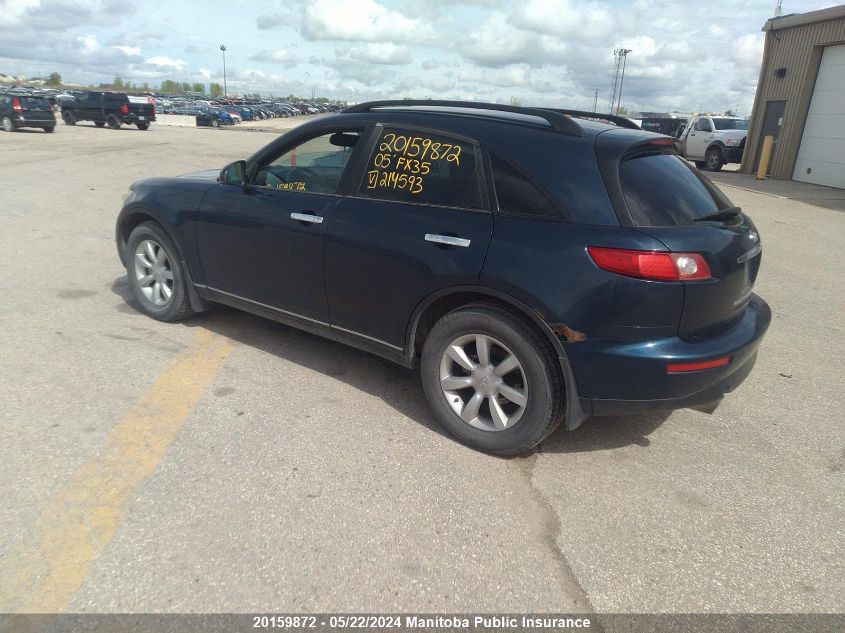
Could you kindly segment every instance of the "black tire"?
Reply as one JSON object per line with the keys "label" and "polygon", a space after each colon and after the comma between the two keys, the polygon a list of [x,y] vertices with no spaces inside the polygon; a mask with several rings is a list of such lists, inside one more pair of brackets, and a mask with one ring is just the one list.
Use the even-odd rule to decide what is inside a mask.
{"label": "black tire", "polygon": [[72,111],[64,111],[62,115],[63,120],[66,125],[76,125],[76,118]]}
{"label": "black tire", "polygon": [[136,124],[138,129],[144,131],[148,129],[149,127],[149,123],[147,122],[140,122]]}
{"label": "black tire", "polygon": [[213,117],[210,121],[210,126],[216,128],[220,126],[220,122],[218,119],[214,118]]}
{"label": "black tire", "polygon": [[53,133],[55,128],[54,126],[48,126],[43,128],[46,133]]}
{"label": "black tire", "polygon": [[121,123],[118,117],[114,114],[109,114],[106,119],[106,123],[109,128],[115,130],[121,128]]}
{"label": "black tire", "polygon": [[716,147],[708,149],[705,155],[705,159],[706,169],[712,172],[716,172],[720,171],[725,163],[722,151]]}
{"label": "black tire", "polygon": [[705,169],[706,165],[707,164],[703,161],[695,161],[694,163],[696,167],[697,168],[701,170]]}
{"label": "black tire", "polygon": [[[434,325],[423,346],[421,362],[421,382],[429,404],[441,424],[455,437],[475,449],[502,456],[523,454],[531,450],[552,432],[564,419],[565,394],[563,381],[556,354],[548,341],[527,319],[515,312],[496,305],[478,304],[463,307],[448,313]],[[527,402],[521,416],[511,427],[496,431],[479,429],[462,420],[446,399],[441,383],[441,361],[447,348],[461,336],[481,334],[502,342],[519,361],[527,384]]]}
{"label": "black tire", "polygon": [[[127,242],[125,253],[126,267],[129,286],[143,313],[160,321],[171,322],[182,320],[194,314],[190,304],[187,285],[187,278],[183,270],[179,252],[170,238],[160,226],[153,222],[145,222],[138,225],[131,233]],[[139,284],[136,271],[136,249],[146,240],[154,242],[165,251],[173,275],[171,296],[164,305],[157,305],[147,297]]]}
{"label": "black tire", "polygon": [[5,115],[0,122],[0,125],[2,125],[2,129],[7,132],[13,132],[17,130],[11,118]]}
{"label": "black tire", "polygon": [[96,127],[101,128],[105,126],[105,122],[101,121],[96,121],[94,122]]}

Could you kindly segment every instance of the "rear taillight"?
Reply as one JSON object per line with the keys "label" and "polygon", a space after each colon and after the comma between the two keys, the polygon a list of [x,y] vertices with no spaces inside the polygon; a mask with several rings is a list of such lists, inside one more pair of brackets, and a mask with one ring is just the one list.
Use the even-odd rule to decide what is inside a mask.
{"label": "rear taillight", "polygon": [[129,114],[129,109],[128,104],[125,103],[121,105],[120,110],[121,114],[125,114],[123,115]]}
{"label": "rear taillight", "polygon": [[155,101],[152,97],[148,97],[148,102],[152,107],[152,115],[154,115],[156,114],[155,105]]}
{"label": "rear taillight", "polygon": [[19,98],[15,97],[12,100],[12,109],[16,112],[22,112],[23,110]]}
{"label": "rear taillight", "polygon": [[707,279],[711,276],[709,266],[701,255],[694,253],[674,253],[655,251],[643,251],[589,246],[588,251],[595,264],[605,270],[627,276],[644,279],[666,281],[687,281]]}

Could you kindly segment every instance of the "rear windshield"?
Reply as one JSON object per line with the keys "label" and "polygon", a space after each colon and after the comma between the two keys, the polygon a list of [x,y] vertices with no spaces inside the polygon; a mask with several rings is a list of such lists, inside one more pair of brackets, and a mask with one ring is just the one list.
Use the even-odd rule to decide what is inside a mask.
{"label": "rear windshield", "polygon": [[23,109],[48,109],[49,105],[45,99],[41,97],[24,97],[20,98]]}
{"label": "rear windshield", "polygon": [[666,154],[647,154],[623,161],[620,171],[621,184],[627,205],[635,225],[657,227],[690,225],[698,218],[717,212],[720,205],[698,175],[679,156]]}

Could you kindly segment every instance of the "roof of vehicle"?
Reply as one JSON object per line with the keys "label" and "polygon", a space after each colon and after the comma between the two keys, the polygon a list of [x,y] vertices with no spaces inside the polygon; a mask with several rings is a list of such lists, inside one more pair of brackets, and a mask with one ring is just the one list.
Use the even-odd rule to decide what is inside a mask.
{"label": "roof of vehicle", "polygon": [[407,112],[418,114],[431,114],[483,118],[527,125],[544,127],[560,133],[573,136],[594,135],[610,128],[619,127],[634,129],[640,129],[637,125],[625,118],[607,114],[565,109],[538,107],[526,107],[480,102],[427,100],[389,100],[366,102],[345,108],[340,112],[346,114],[369,113],[377,111]]}

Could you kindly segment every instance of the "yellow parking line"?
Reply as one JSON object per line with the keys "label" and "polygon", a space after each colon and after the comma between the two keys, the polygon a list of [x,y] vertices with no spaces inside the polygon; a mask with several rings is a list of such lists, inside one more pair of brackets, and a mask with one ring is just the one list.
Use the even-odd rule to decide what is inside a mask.
{"label": "yellow parking line", "polygon": [[127,497],[154,471],[179,430],[209,386],[233,348],[228,339],[199,328],[188,346],[156,380],[131,411],[112,431],[95,456],[78,470],[72,478],[52,499],[36,521],[33,530],[0,561],[0,612],[45,613],[62,611],[82,584],[91,565],[103,551],[120,525],[127,511]]}

